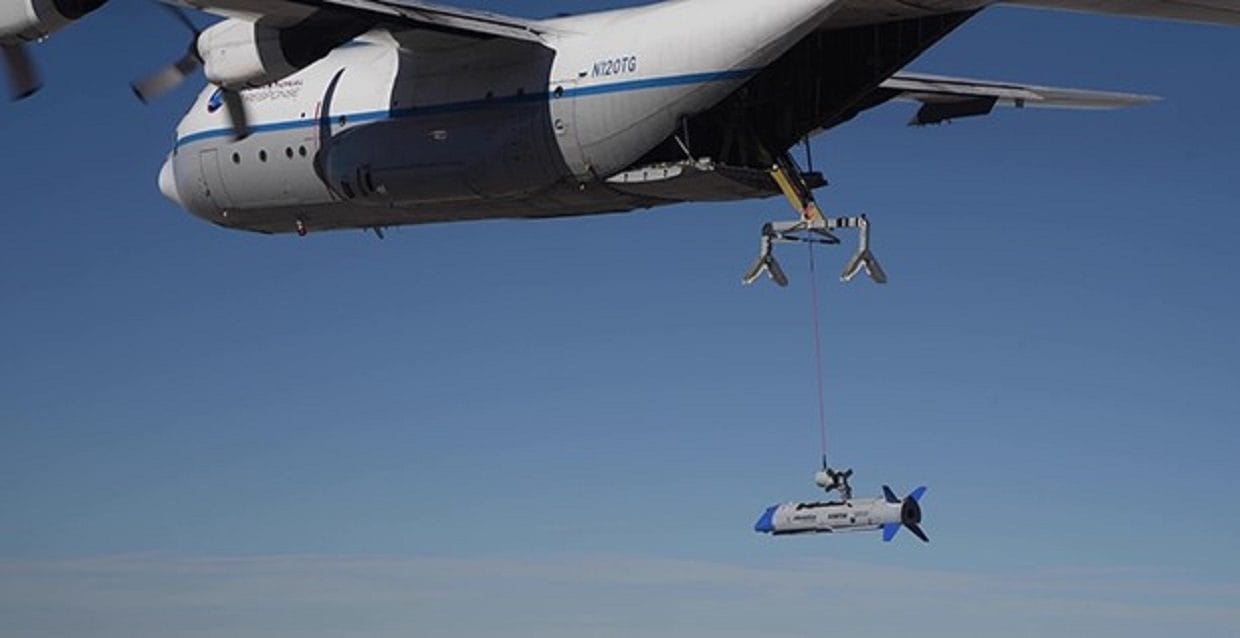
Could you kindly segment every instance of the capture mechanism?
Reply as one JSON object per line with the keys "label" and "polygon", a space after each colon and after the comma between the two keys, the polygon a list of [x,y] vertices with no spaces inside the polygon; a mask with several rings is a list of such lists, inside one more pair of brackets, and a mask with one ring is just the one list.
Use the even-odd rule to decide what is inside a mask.
{"label": "capture mechanism", "polygon": [[887,284],[887,276],[870,249],[870,223],[865,215],[849,217],[829,218],[822,213],[802,173],[791,156],[785,152],[777,160],[770,170],[770,175],[801,218],[796,221],[766,223],[762,229],[759,256],[743,278],[745,285],[753,284],[765,272],[778,286],[785,287],[790,281],[774,256],[774,243],[796,242],[835,245],[842,243],[833,231],[843,228],[856,228],[859,232],[859,245],[856,252],[846,265],[841,276],[842,281],[849,282],[863,270],[875,283]]}
{"label": "capture mechanism", "polygon": [[853,473],[852,469],[841,471],[837,471],[831,468],[824,462],[823,468],[815,474],[815,484],[827,492],[838,491],[842,501],[847,502],[852,500],[852,489],[849,481]]}

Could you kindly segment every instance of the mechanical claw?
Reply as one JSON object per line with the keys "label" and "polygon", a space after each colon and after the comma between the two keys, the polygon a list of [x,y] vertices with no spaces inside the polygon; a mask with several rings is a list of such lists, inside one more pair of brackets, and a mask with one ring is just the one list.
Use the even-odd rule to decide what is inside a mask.
{"label": "mechanical claw", "polygon": [[773,243],[781,237],[774,231],[772,224],[766,224],[763,229],[760,244],[760,253],[752,266],[743,277],[743,284],[752,285],[765,272],[779,287],[787,287],[790,281],[773,255]]}
{"label": "mechanical claw", "polygon": [[863,270],[875,282],[879,284],[886,284],[888,280],[885,272],[874,255],[869,248],[870,234],[870,228],[868,220],[864,214],[854,219],[860,235],[858,250],[846,265],[841,276],[842,282],[849,282]]}
{"label": "mechanical claw", "polygon": [[762,230],[759,256],[743,277],[744,284],[749,285],[757,281],[764,272],[779,286],[786,287],[790,281],[774,257],[774,242],[822,243],[831,245],[840,244],[840,239],[832,232],[841,228],[857,228],[860,236],[858,250],[846,265],[841,278],[846,283],[864,270],[873,281],[880,284],[887,283],[887,276],[869,247],[869,221],[864,215],[841,218],[829,218],[823,215],[802,172],[798,169],[791,156],[786,153],[777,158],[770,170],[770,176],[799,216],[797,221],[767,223]]}

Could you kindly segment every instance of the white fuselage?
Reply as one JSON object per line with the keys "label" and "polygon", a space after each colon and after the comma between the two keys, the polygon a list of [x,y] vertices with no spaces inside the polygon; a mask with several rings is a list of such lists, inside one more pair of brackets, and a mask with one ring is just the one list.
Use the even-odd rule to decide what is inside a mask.
{"label": "white fuselage", "polygon": [[817,503],[787,503],[771,507],[765,512],[755,528],[757,531],[778,535],[812,533],[830,533],[878,530],[887,525],[901,523],[902,502],[893,503],[880,499],[856,499],[845,502]]}
{"label": "white fuselage", "polygon": [[835,0],[787,0],[775,4],[733,0],[677,0],[637,8],[547,21],[544,42],[537,45],[495,38],[447,48],[405,47],[400,39],[378,31],[336,50],[322,60],[277,83],[243,92],[253,134],[236,142],[214,86],[204,90],[177,129],[177,142],[160,177],[161,190],[193,213],[223,226],[286,233],[298,229],[360,228],[493,217],[544,217],[628,210],[658,204],[613,190],[603,180],[625,169],[675,132],[683,118],[711,108],[814,29],[833,11]]}

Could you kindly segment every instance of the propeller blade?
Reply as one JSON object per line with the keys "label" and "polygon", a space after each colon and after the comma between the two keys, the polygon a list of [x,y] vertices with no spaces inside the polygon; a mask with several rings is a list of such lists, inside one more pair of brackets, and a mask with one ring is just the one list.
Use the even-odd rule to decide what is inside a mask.
{"label": "propeller blade", "polygon": [[238,141],[244,139],[250,135],[251,131],[249,125],[247,112],[242,98],[239,92],[234,90],[225,88],[221,91],[224,104],[232,124],[234,139]]}
{"label": "propeller blade", "polygon": [[190,75],[196,72],[203,63],[197,49],[197,38],[200,32],[183,9],[160,2],[155,3],[166,10],[188,30],[193,36],[185,54],[173,64],[131,83],[131,88],[140,101],[148,103],[176,88]]}
{"label": "propeller blade", "polygon": [[0,45],[9,71],[12,90],[13,100],[19,100],[28,97],[38,91],[42,86],[33,62],[24,44],[17,43]]}
{"label": "propeller blade", "polygon": [[926,486],[921,486],[914,490],[909,496],[911,498],[915,501],[920,501],[924,496],[928,489]]}
{"label": "propeller blade", "polygon": [[172,90],[178,86],[190,75],[197,71],[201,64],[196,49],[192,44],[190,50],[175,63],[132,83],[131,87],[136,96],[144,103],[148,103]]}
{"label": "propeller blade", "polygon": [[906,523],[905,525],[909,530],[912,533],[921,540],[926,543],[930,542],[928,537],[918,524],[914,523]]}

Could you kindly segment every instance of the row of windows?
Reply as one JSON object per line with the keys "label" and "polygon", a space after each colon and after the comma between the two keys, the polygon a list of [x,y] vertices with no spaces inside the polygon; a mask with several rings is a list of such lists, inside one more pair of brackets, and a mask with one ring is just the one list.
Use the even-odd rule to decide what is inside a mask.
{"label": "row of windows", "polygon": [[[300,146],[295,150],[291,147],[286,147],[284,151],[286,158],[293,159],[295,155],[305,159],[308,155],[308,149],[304,146]],[[268,162],[268,155],[267,150],[263,149],[258,152],[257,157],[260,162]],[[242,160],[242,155],[238,152],[232,153],[232,160],[234,164],[241,164]]]}

